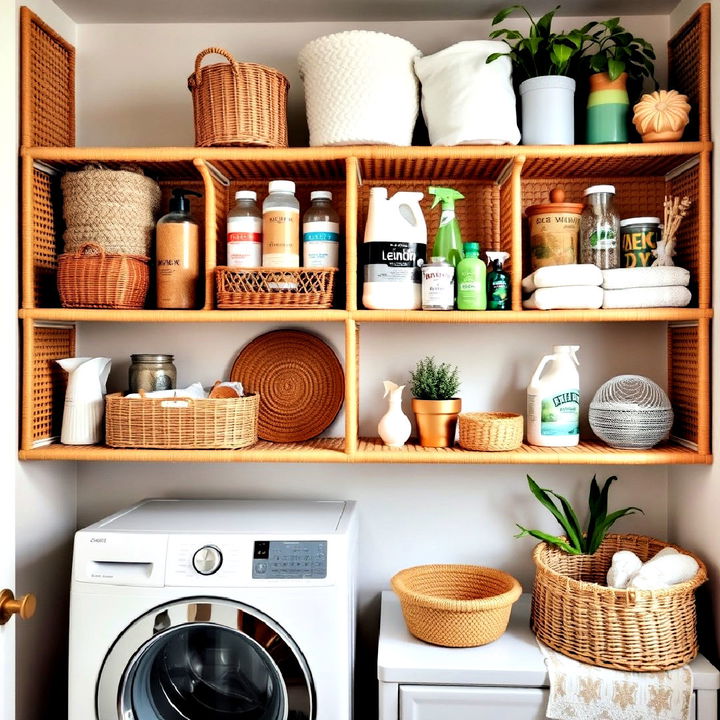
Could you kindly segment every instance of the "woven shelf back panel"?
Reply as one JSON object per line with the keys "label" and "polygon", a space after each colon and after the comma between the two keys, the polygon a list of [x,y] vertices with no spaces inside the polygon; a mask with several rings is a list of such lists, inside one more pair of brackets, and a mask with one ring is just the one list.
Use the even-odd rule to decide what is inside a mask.
{"label": "woven shelf back panel", "polygon": [[75,145],[75,48],[26,7],[21,7],[21,143],[24,147],[39,146],[71,147]]}
{"label": "woven shelf back panel", "polygon": [[668,388],[674,412],[674,419],[671,435],[694,445],[698,445],[698,415],[699,405],[707,391],[700,388],[698,381],[698,371],[699,335],[697,326],[681,324],[669,324],[667,348],[668,356]]}

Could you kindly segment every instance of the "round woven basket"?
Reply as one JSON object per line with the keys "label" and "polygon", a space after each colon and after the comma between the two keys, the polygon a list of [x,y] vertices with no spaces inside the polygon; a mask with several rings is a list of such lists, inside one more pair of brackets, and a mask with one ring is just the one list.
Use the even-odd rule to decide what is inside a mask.
{"label": "round woven basket", "polygon": [[461,447],[468,450],[483,451],[507,451],[517,449],[522,444],[523,432],[523,415],[512,413],[489,412],[460,413],[459,420],[459,443]]}
{"label": "round woven basket", "polygon": [[410,633],[425,642],[448,647],[471,647],[487,644],[499,638],[507,628],[513,603],[519,598],[522,588],[517,580],[503,571],[472,565],[422,565],[401,570],[391,580],[392,587],[399,597],[404,618]]}
{"label": "round woven basket", "polygon": [[[662,671],[678,667],[692,660],[698,652],[696,625],[695,589],[707,579],[706,567],[698,557],[678,547],[647,536],[610,534],[594,555],[571,555],[548,543],[538,543],[533,554],[536,570],[532,601],[531,625],[539,640],[562,654],[588,664],[627,671]],[[698,562],[699,570],[692,580],[660,590],[622,590],[605,586],[606,575],[616,551],[627,550],[634,552],[644,562],[666,547],[672,547],[685,554],[690,555]]]}
{"label": "round woven basket", "polygon": [[65,173],[61,180],[63,199],[63,216],[67,227],[63,235],[66,253],[75,252],[87,243],[95,243],[108,253],[150,256],[151,241],[155,224],[155,218],[160,206],[160,188],[156,182],[139,171],[129,170],[115,170],[89,166],[79,171]]}
{"label": "round woven basket", "polygon": [[309,439],[321,433],[333,422],[344,401],[344,375],[342,367],[334,352],[323,340],[306,332],[281,330],[267,333],[251,341],[238,355],[231,370],[230,380],[242,382],[245,390],[261,395],[258,425],[258,437],[273,442],[295,442]]}

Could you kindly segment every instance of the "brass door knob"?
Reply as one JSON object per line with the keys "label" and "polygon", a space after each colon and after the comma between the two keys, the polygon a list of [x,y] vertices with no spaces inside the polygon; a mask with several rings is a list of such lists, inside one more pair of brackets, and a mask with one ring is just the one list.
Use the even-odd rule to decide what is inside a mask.
{"label": "brass door knob", "polygon": [[15,599],[13,592],[9,589],[5,589],[0,592],[0,625],[4,625],[14,614],[18,614],[21,619],[25,620],[31,618],[35,613],[37,604],[36,597],[30,593]]}

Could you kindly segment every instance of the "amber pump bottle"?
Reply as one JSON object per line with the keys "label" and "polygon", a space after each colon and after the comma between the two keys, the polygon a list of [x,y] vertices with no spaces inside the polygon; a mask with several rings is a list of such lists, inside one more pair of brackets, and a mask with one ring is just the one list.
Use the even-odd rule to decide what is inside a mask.
{"label": "amber pump bottle", "polygon": [[169,213],[160,218],[157,224],[156,239],[156,273],[157,307],[161,309],[192,309],[196,307],[197,289],[199,274],[199,247],[198,226],[190,213],[190,201],[188,195],[202,197],[199,193],[181,188],[174,188],[169,205]]}

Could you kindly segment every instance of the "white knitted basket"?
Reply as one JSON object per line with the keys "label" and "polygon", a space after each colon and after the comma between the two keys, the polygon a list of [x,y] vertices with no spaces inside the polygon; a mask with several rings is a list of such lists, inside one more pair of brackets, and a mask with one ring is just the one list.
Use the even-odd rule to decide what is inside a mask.
{"label": "white knitted basket", "polygon": [[420,51],[406,40],[383,33],[367,31],[347,31],[318,38],[304,47],[298,57],[300,75],[305,85],[306,107],[311,146],[369,144],[410,145],[419,106],[418,82],[413,69],[413,59],[421,55]]}
{"label": "white knitted basket", "polygon": [[602,440],[612,447],[626,449],[649,449],[668,437],[674,418],[671,404],[665,392],[655,383],[646,377],[633,375],[621,375],[613,378],[602,385],[595,394],[589,409],[589,422],[594,433]]}

